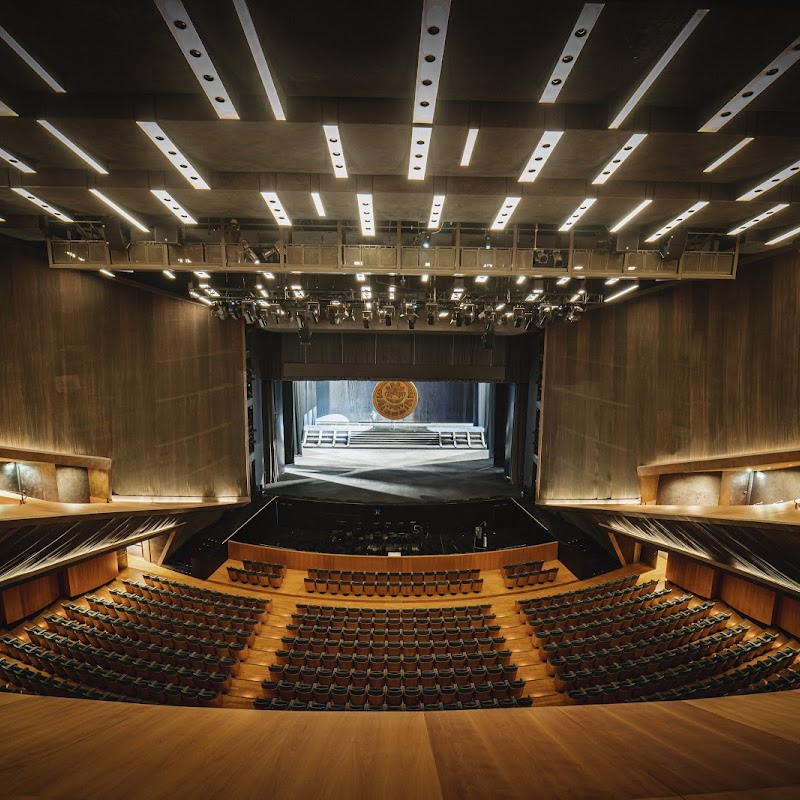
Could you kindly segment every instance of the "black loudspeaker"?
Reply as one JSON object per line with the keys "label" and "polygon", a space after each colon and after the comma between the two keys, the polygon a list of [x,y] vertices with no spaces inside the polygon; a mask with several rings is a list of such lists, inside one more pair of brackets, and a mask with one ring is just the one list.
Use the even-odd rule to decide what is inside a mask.
{"label": "black loudspeaker", "polygon": [[635,228],[630,230],[624,230],[616,235],[616,252],[622,252],[637,251],[639,248],[639,228]]}
{"label": "black loudspeaker", "polygon": [[666,237],[660,248],[661,255],[667,260],[677,260],[681,258],[686,248],[688,237],[688,233],[687,229],[683,228],[675,231],[668,237]]}
{"label": "black loudspeaker", "polygon": [[118,251],[125,251],[131,243],[131,234],[130,227],[115,217],[107,217],[104,221],[105,236],[111,250]]}

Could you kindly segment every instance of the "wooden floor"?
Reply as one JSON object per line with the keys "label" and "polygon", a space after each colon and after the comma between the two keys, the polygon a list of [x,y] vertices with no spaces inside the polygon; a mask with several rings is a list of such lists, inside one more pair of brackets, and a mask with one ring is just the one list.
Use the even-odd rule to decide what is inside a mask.
{"label": "wooden floor", "polygon": [[694,800],[794,800],[800,795],[800,691],[708,700],[605,706],[474,711],[395,713],[290,713],[162,707],[18,695],[0,695],[0,715],[5,733],[0,739],[1,796],[16,799],[53,798],[92,800],[114,797],[138,800],[197,798],[308,798],[338,800],[503,798],[507,800],[541,797],[569,800],[621,800],[671,798]]}

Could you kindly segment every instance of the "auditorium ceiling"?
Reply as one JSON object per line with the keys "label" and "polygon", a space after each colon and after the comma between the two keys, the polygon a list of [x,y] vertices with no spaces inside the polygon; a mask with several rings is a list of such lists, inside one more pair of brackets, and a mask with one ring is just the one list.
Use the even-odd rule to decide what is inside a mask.
{"label": "auditorium ceiling", "polygon": [[[43,0],[2,5],[0,24],[0,231],[29,240],[63,234],[67,218],[84,226],[126,213],[142,224],[145,232],[131,231],[140,241],[169,225],[186,225],[187,236],[213,236],[233,219],[259,240],[395,243],[402,228],[452,245],[456,222],[477,242],[490,235],[498,242],[558,229],[607,237],[612,229],[638,232],[642,242],[670,225],[722,236],[757,218],[738,238],[741,254],[779,248],[797,239],[799,232],[767,245],[800,225],[800,4],[783,2],[549,2],[434,0],[269,3],[256,0],[141,0],[130,2]],[[28,194],[51,206],[43,212]]]}

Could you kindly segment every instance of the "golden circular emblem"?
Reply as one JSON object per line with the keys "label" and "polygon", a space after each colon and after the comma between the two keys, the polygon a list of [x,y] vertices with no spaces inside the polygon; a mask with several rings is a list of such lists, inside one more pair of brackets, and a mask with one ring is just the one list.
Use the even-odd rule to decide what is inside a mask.
{"label": "golden circular emblem", "polygon": [[400,420],[409,416],[416,409],[418,402],[418,393],[414,383],[407,381],[381,381],[374,388],[372,398],[374,407],[379,414],[388,420]]}

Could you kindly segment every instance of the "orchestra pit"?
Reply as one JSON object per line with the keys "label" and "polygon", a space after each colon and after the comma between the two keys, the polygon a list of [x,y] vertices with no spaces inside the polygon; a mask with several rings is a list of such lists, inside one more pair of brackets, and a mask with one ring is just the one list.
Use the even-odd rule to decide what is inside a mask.
{"label": "orchestra pit", "polygon": [[272,3],[261,0],[37,0],[0,9],[0,769],[3,798],[105,798],[562,798],[566,800],[785,800],[800,794],[800,281],[800,6],[775,0],[610,0],[606,3],[433,0]]}

